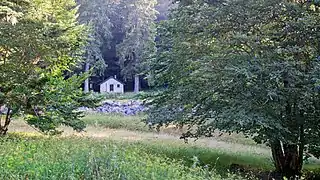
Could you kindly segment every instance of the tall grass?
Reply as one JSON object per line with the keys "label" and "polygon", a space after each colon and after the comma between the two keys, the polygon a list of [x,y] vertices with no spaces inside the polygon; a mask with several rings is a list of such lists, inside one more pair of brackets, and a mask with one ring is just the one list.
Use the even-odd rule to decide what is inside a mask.
{"label": "tall grass", "polygon": [[206,148],[202,147],[190,146],[176,146],[158,145],[157,144],[158,148],[154,148],[154,146],[145,146],[146,150],[150,153],[155,154],[163,154],[172,159],[184,159],[185,165],[190,166],[193,162],[192,157],[196,156],[199,160],[199,163],[203,166],[207,166],[216,170],[221,174],[224,174],[231,164],[237,164],[242,165],[263,171],[273,170],[271,159],[265,156],[261,156],[255,155],[248,153],[233,152],[229,152],[226,150]]}
{"label": "tall grass", "polygon": [[144,116],[142,115],[131,116],[127,116],[119,114],[110,114],[106,115],[102,114],[88,114],[88,115],[83,118],[83,119],[87,125],[92,126],[109,128],[114,129],[124,129],[134,131],[140,131],[144,132],[149,131],[148,127],[142,120]]}
{"label": "tall grass", "polygon": [[[119,114],[107,114],[91,113],[86,115],[83,119],[87,125],[96,127],[100,127],[114,129],[124,129],[128,130],[133,131],[147,132],[156,131],[155,129],[151,130],[147,124],[141,120],[146,116],[142,114],[133,116],[127,116]],[[241,144],[250,145],[256,145],[256,143],[252,140],[244,137],[243,135],[239,134],[225,135],[221,135],[218,131],[215,135],[216,139],[219,140],[226,142]],[[180,129],[175,126],[170,126],[168,127],[164,127],[160,128],[160,132],[163,133],[174,135],[180,135],[183,133],[181,132],[186,132],[187,128]]]}
{"label": "tall grass", "polygon": [[[162,141],[149,139],[150,137],[143,138],[137,142],[131,143],[115,138],[116,141],[88,138],[53,138],[22,136],[11,135],[10,137],[0,138],[0,179],[112,179],[203,179],[240,179],[236,176],[230,175],[227,170],[231,164],[239,164],[254,170],[255,172],[272,170],[273,166],[270,157],[264,154],[255,154],[243,151],[239,152],[232,150],[212,147],[208,148],[201,146],[194,146],[178,143],[170,139]],[[148,131],[148,128],[141,121],[142,116],[102,115],[97,115],[93,114],[85,117],[85,121],[92,126],[101,126],[118,129],[125,129],[143,131]],[[312,171],[312,174],[318,174],[320,167],[319,161],[312,160],[303,167],[307,171]],[[143,135],[149,135],[154,133],[140,133]]]}
{"label": "tall grass", "polygon": [[[71,179],[98,179],[121,180],[125,179],[130,180],[150,179],[159,180],[178,180],[227,179],[242,179],[233,175],[224,176],[223,178],[212,171],[198,165],[195,160],[191,166],[186,165],[183,159],[175,158],[172,159],[161,151],[162,146],[133,143],[105,141],[82,138],[53,138],[8,136],[10,137],[0,139],[0,179]],[[160,153],[154,153],[159,150]]]}
{"label": "tall grass", "polygon": [[[202,165],[208,165],[212,167],[215,166],[215,168],[220,174],[224,174],[225,170],[230,167],[230,164],[237,164],[244,165],[259,171],[266,171],[273,170],[273,165],[271,161],[271,157],[268,157],[261,154],[260,156],[248,153],[232,153],[235,151],[229,151],[225,150],[223,151],[216,149],[211,149],[200,147],[187,147],[181,146],[174,148],[169,144],[160,146],[158,143],[157,148],[155,148],[149,144],[143,144],[144,149],[148,151],[153,154],[164,154],[168,157],[175,159],[184,159],[184,164],[189,166],[193,163],[191,159],[196,154],[200,161]],[[150,131],[148,127],[141,120],[144,115],[136,116],[108,115],[90,114],[83,119],[90,125],[115,129],[124,129],[134,131],[138,131],[145,132]],[[247,139],[243,136],[238,134],[229,135],[217,136],[216,139],[221,141],[238,144],[242,144],[250,146],[259,146],[263,148],[267,148],[263,145],[256,145],[251,139]],[[313,158],[304,164],[304,171],[309,171],[316,172],[320,172],[320,161]],[[180,133],[174,129],[170,129],[163,128],[160,132],[174,134],[176,135]]]}

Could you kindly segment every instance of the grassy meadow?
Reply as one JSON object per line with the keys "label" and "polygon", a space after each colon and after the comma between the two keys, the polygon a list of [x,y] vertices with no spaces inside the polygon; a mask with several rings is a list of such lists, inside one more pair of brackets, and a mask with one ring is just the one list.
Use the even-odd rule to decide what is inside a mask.
{"label": "grassy meadow", "polygon": [[88,126],[101,127],[115,129],[124,129],[133,131],[137,131],[146,132],[150,131],[148,127],[145,123],[141,121],[144,117],[144,115],[130,116],[126,116],[118,114],[111,115],[95,114],[88,114],[88,115],[83,118],[83,119],[86,123]]}
{"label": "grassy meadow", "polygon": [[[196,141],[190,140],[188,144],[179,139],[179,135],[183,130],[172,127],[162,128],[160,133],[150,129],[141,120],[144,115],[132,116],[93,114],[89,114],[83,119],[89,125],[85,132],[77,133],[66,127],[61,128],[66,132],[58,137],[50,137],[42,135],[19,120],[14,121],[10,129],[10,136],[0,139],[0,179],[108,179],[112,180],[171,179],[199,180],[204,179],[255,179],[253,175],[262,172],[272,171],[273,167],[269,149],[263,145],[256,145],[249,139],[237,134],[217,136],[212,138],[201,138]],[[254,174],[246,176],[235,175],[229,171],[231,164],[236,164],[251,169]],[[305,165],[305,171],[320,171],[320,161],[312,160]]]}
{"label": "grassy meadow", "polygon": [[[201,167],[198,160],[190,158],[188,156],[207,152],[196,148],[191,148],[175,146],[169,147],[157,144],[142,142],[130,143],[123,141],[98,140],[89,138],[58,138],[11,134],[9,137],[1,138],[0,167],[0,179],[133,179],[193,179],[197,180],[204,179],[222,179],[220,175],[209,169]],[[232,175],[224,174],[223,179],[243,179]]]}

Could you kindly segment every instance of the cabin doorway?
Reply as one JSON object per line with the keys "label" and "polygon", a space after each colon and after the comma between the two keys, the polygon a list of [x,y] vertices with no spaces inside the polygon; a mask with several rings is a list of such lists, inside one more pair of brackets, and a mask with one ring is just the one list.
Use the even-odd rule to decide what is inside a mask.
{"label": "cabin doorway", "polygon": [[110,92],[113,92],[114,90],[114,84],[110,84]]}

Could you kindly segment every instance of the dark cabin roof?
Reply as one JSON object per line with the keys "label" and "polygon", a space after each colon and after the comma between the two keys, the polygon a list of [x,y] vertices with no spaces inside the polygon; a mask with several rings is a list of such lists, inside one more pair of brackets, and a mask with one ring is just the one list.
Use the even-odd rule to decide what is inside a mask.
{"label": "dark cabin roof", "polygon": [[124,83],[116,78],[111,76],[112,77],[110,77],[107,79],[103,81],[98,85],[100,85],[111,79],[114,79],[123,85],[124,85]]}

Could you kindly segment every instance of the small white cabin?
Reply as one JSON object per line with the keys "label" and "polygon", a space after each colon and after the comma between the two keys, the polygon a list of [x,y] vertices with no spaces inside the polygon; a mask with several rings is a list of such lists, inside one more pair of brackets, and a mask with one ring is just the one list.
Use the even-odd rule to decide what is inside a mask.
{"label": "small white cabin", "polygon": [[108,92],[109,93],[124,93],[124,84],[118,80],[117,81],[116,77],[111,77],[107,79],[100,84],[100,93]]}

